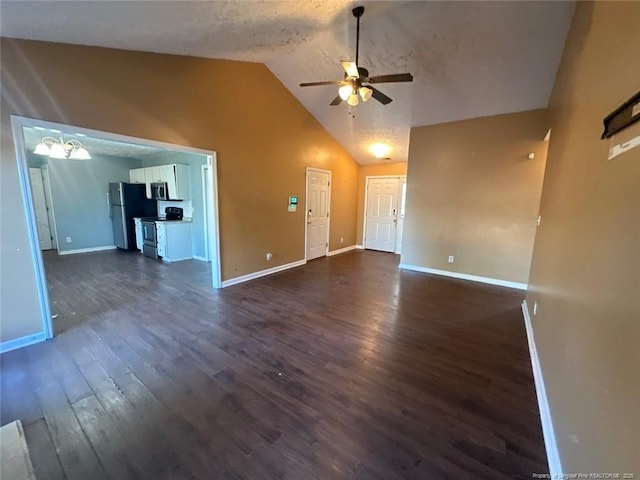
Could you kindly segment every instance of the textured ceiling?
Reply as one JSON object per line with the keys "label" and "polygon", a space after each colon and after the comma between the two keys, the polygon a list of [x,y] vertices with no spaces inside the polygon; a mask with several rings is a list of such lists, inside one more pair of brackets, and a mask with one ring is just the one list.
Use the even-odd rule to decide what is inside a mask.
{"label": "textured ceiling", "polygon": [[[260,2],[242,1],[230,2],[214,1],[134,2],[54,1],[40,2],[3,0],[0,4],[0,29],[3,36],[195,56],[263,62],[323,125],[361,164],[377,161],[367,148],[374,142],[389,143],[393,160],[406,161],[410,127],[546,107],[573,10],[573,2],[484,2],[348,2],[337,0],[272,1]],[[409,71],[415,76],[412,84],[383,84],[378,88],[395,100],[386,107],[372,100],[350,110],[346,103],[334,108],[327,105],[337,94],[335,86],[300,88],[299,82],[339,79],[342,75],[339,59],[354,59],[355,41],[355,21],[350,10],[357,4],[364,4],[366,9],[361,25],[360,64],[376,75]]]}

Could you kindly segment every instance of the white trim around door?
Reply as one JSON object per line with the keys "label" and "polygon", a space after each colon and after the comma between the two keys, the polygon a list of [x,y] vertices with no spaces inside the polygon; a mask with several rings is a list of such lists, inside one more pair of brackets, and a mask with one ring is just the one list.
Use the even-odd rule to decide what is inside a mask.
{"label": "white trim around door", "polygon": [[332,174],[330,170],[326,170],[313,167],[306,167],[305,174],[305,210],[304,214],[305,230],[305,261],[309,259],[307,254],[308,250],[308,220],[309,183],[308,181],[310,172],[328,173],[328,188],[327,211],[327,225],[326,244],[325,255],[326,257],[329,253],[330,223],[331,223],[331,192]]}
{"label": "white trim around door", "polygon": [[71,129],[76,133],[126,143],[164,148],[180,152],[200,154],[207,156],[207,165],[211,168],[207,180],[211,194],[210,198],[213,204],[209,210],[208,235],[209,250],[212,264],[212,286],[217,289],[222,287],[221,274],[218,193],[216,151],[207,150],[101,131],[14,115],[10,116],[19,178],[27,224],[29,242],[36,278],[38,298],[41,307],[42,319],[42,337],[38,331],[28,337],[38,341],[52,338],[53,334],[50,305],[42,256],[38,242],[33,196],[29,180],[29,174],[23,128],[28,127],[42,127],[48,129],[66,130]]}
{"label": "white trim around door", "polygon": [[404,205],[403,203],[405,199],[403,193],[404,192],[403,185],[406,185],[407,178],[406,175],[383,175],[379,176],[365,176],[365,188],[363,220],[362,241],[362,249],[366,248],[367,217],[369,181],[373,179],[398,179],[399,181],[397,195],[397,206],[395,215],[396,219],[395,226],[395,235],[394,246],[392,253],[401,254],[401,245],[398,243],[401,242],[403,236],[404,218]]}
{"label": "white trim around door", "polygon": [[45,190],[46,199],[49,208],[48,212],[49,216],[50,227],[52,231],[53,243],[53,249],[58,250],[59,239],[58,239],[56,222],[55,219],[55,210],[53,202],[53,197],[51,191],[51,183],[49,166],[45,164],[39,168],[41,168]]}

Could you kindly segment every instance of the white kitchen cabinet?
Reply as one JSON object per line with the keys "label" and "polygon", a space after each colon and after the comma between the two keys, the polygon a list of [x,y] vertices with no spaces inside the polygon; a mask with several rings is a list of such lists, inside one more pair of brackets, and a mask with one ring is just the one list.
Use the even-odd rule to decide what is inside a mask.
{"label": "white kitchen cabinet", "polygon": [[151,188],[149,184],[159,182],[166,183],[168,187],[168,195],[170,200],[189,200],[191,197],[190,193],[189,166],[185,165],[171,164],[169,165],[163,165],[133,169],[130,170],[130,181],[133,183],[145,183],[147,197],[151,199]]}
{"label": "white kitchen cabinet", "polygon": [[142,252],[143,248],[143,236],[141,218],[134,218],[135,231],[136,247],[138,250]]}
{"label": "white kitchen cabinet", "polygon": [[130,183],[142,184],[146,183],[145,174],[144,168],[135,168],[137,169],[133,169],[129,170]]}
{"label": "white kitchen cabinet", "polygon": [[156,224],[156,230],[158,254],[166,262],[174,262],[193,258],[192,235],[192,223],[189,221],[158,221]]}
{"label": "white kitchen cabinet", "polygon": [[168,183],[169,198],[176,199],[187,200],[191,199],[190,189],[189,166],[185,165],[169,165],[170,168],[167,173],[171,179]]}

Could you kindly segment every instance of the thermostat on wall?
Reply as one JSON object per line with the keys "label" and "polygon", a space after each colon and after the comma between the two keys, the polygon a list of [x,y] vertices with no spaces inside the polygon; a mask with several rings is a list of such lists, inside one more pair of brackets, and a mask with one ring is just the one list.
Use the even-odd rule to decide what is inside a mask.
{"label": "thermostat on wall", "polygon": [[290,196],[289,198],[288,211],[291,212],[296,212],[297,208],[298,201],[298,197],[296,196]]}

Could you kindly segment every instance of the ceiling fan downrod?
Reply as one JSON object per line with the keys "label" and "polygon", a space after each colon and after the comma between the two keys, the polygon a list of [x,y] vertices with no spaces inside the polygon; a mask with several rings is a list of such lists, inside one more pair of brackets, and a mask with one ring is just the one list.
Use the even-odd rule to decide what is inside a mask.
{"label": "ceiling fan downrod", "polygon": [[359,47],[360,25],[360,18],[364,12],[364,6],[358,6],[353,9],[352,12],[354,16],[357,20],[356,33],[356,48],[355,63],[357,67],[359,64]]}

